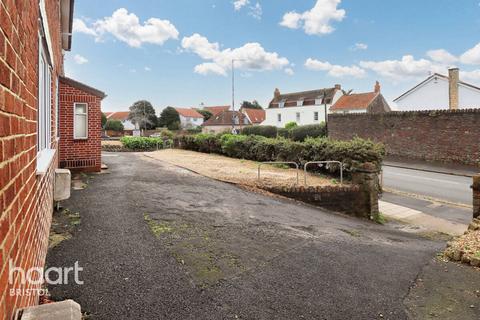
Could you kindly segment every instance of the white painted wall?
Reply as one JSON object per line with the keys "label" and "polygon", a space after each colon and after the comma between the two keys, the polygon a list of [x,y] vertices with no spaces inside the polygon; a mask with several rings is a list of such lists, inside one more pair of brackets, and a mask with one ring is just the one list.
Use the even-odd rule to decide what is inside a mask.
{"label": "white painted wall", "polygon": [[203,118],[199,118],[185,117],[181,115],[179,115],[180,118],[181,128],[190,128],[200,126],[203,124],[204,120]]}
{"label": "white painted wall", "polygon": [[[295,122],[299,125],[317,124],[321,123],[325,121],[325,109],[324,105],[317,105],[313,106],[290,107],[280,108],[276,108],[266,109],[266,120],[261,125],[269,125],[278,127],[283,128],[287,123],[291,122]],[[315,112],[318,112],[318,120],[314,121]],[[278,117],[279,113],[281,115],[281,119],[282,120],[278,121]],[[301,118],[297,120],[297,112]],[[327,105],[327,110],[329,109],[331,105]]]}
{"label": "white painted wall", "polygon": [[[396,101],[395,102],[399,111],[409,111],[449,109],[449,87],[448,80],[443,78],[437,78],[437,80],[432,79],[407,95]],[[480,92],[467,86],[460,84],[459,87],[459,109],[477,107],[475,108],[480,108]]]}

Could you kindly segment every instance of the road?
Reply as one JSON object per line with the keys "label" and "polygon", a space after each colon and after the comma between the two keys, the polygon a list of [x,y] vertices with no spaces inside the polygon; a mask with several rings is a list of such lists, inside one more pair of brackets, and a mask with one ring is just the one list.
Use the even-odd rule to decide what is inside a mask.
{"label": "road", "polygon": [[411,193],[462,204],[468,205],[472,206],[472,191],[470,187],[473,178],[439,173],[428,172],[394,167],[384,166],[384,187],[390,189]]}

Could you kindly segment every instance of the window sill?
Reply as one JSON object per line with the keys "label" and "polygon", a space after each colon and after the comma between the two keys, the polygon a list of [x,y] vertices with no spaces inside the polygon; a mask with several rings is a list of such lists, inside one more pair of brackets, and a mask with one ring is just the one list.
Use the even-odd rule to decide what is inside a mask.
{"label": "window sill", "polygon": [[45,149],[37,153],[37,159],[36,174],[38,175],[42,175],[46,174],[54,158],[56,151],[55,149]]}
{"label": "window sill", "polygon": [[88,140],[88,137],[82,137],[84,138],[80,137],[74,137],[73,141],[74,140]]}

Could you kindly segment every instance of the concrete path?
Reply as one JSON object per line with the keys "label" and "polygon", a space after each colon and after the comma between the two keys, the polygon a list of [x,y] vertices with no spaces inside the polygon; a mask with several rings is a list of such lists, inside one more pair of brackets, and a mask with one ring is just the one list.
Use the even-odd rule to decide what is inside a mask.
{"label": "concrete path", "polygon": [[417,210],[406,207],[383,201],[379,201],[379,207],[380,211],[385,217],[417,226],[429,231],[439,232],[454,236],[462,235],[469,225],[464,224],[452,222],[446,219],[435,217]]}
{"label": "concrete path", "polygon": [[[89,315],[89,319],[380,319],[406,319],[417,307],[406,308],[404,301],[420,274],[445,244],[402,231],[401,226],[384,226],[285,200],[276,199],[243,190],[231,185],[211,180],[155,160],[150,160],[138,154],[119,154],[102,158],[109,167],[110,174],[93,176],[84,190],[75,191],[64,206],[81,215],[81,223],[71,239],[64,241],[48,253],[47,262],[48,267],[71,267],[77,261],[84,269],[80,276],[84,284],[69,283],[50,287],[54,299],[75,299]],[[466,287],[476,285],[478,278],[470,277]],[[474,319],[478,319],[474,309]]]}

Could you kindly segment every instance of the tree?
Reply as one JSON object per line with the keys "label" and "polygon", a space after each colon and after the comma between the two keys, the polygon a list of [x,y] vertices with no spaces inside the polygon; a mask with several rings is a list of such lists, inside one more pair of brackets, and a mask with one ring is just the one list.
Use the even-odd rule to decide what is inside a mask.
{"label": "tree", "polygon": [[119,132],[124,130],[124,127],[121,121],[117,120],[111,120],[111,119],[107,121],[105,125],[105,130],[108,130],[115,131]]}
{"label": "tree", "polygon": [[289,130],[294,128],[297,127],[297,123],[295,122],[289,122],[285,124],[285,129]]}
{"label": "tree", "polygon": [[206,121],[212,117],[213,115],[210,111],[206,110],[196,110],[203,116],[204,120],[205,121]]}
{"label": "tree", "polygon": [[175,108],[169,106],[162,110],[159,121],[159,125],[162,127],[166,127],[170,130],[178,130],[180,127],[180,118],[178,113],[175,109]]}
{"label": "tree", "polygon": [[130,108],[130,112],[128,118],[133,124],[137,125],[141,129],[147,129],[149,130],[154,129],[157,125],[157,118],[155,110],[150,102],[145,100],[141,100],[134,103]]}
{"label": "tree", "polygon": [[107,119],[106,114],[102,112],[101,117],[101,127],[104,128],[105,128],[106,122],[107,124]]}
{"label": "tree", "polygon": [[263,107],[257,102],[259,101],[254,100],[251,102],[247,101],[243,101],[241,105],[242,108],[251,109],[263,109]]}

